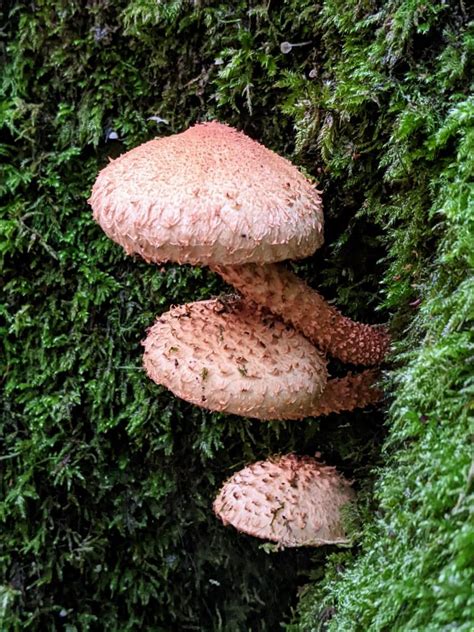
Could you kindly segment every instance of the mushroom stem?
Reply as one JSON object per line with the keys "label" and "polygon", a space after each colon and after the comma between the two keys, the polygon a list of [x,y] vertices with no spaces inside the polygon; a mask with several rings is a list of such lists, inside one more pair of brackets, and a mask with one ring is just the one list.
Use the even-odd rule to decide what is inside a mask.
{"label": "mushroom stem", "polygon": [[356,408],[361,408],[379,401],[383,394],[380,388],[375,385],[379,373],[373,369],[369,369],[357,374],[353,375],[349,373],[342,378],[329,379],[320,400],[314,406],[311,416],[317,416],[326,415],[343,411],[350,411]]}
{"label": "mushroom stem", "polygon": [[222,276],[225,281],[233,286],[244,296],[258,304],[266,307],[299,330],[320,349],[345,362],[368,366],[380,364],[389,349],[390,337],[385,327],[369,325],[355,322],[344,316],[335,308],[331,306],[312,288],[290,271],[278,264],[260,265],[249,263],[244,265],[226,266],[212,266],[213,270]]}

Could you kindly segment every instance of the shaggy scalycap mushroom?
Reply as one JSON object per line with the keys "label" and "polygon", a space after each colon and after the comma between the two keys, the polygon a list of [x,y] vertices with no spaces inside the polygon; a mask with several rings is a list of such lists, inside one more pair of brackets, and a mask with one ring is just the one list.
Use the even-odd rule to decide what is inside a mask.
{"label": "shaggy scalycap mushroom", "polygon": [[354,500],[355,495],[348,481],[338,474],[335,468],[319,463],[315,458],[291,454],[251,464],[235,474],[224,484],[214,502],[213,509],[224,525],[231,525],[241,532],[277,543],[282,547],[316,546],[348,543],[341,519],[341,508]]}
{"label": "shaggy scalycap mushroom", "polygon": [[372,370],[327,381],[326,363],[318,351],[302,334],[252,303],[236,299],[202,301],[176,307],[161,316],[150,330],[145,341],[144,366],[150,378],[169,389],[178,397],[207,409],[267,420],[299,419],[363,407],[380,399],[381,393],[374,385],[376,373]]}
{"label": "shaggy scalycap mushroom", "polygon": [[212,122],[195,125],[183,133],[150,141],[128,152],[112,162],[99,173],[89,201],[94,211],[94,217],[109,237],[123,246],[128,254],[137,253],[148,261],[227,265],[252,261],[259,263],[305,257],[313,253],[323,242],[321,199],[314,186],[291,163],[242,133],[221,123]]}
{"label": "shaggy scalycap mushroom", "polygon": [[235,300],[210,300],[176,307],[161,316],[150,330],[145,341],[144,366],[150,378],[165,386],[182,399],[208,409],[263,419],[289,419],[306,417],[319,399],[326,385],[326,363],[314,346],[300,334],[268,313],[263,313],[253,304]]}

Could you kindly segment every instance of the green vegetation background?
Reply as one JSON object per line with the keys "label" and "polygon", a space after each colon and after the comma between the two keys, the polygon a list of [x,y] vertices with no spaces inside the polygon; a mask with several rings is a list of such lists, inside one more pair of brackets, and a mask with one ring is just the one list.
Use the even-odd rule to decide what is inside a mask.
{"label": "green vegetation background", "polygon": [[[236,2],[129,0],[38,0],[31,2],[4,0],[0,9],[0,128],[2,379],[0,538],[0,630],[198,630],[307,631],[471,630],[474,622],[472,593],[474,546],[471,454],[473,378],[473,187],[474,112],[469,70],[474,40],[465,2],[413,0],[355,0]],[[365,322],[390,322],[397,343],[385,375],[388,397],[382,409],[292,423],[262,423],[205,412],[181,402],[146,378],[141,368],[141,339],[157,314],[174,304],[211,296],[223,290],[221,282],[205,270],[167,265],[162,270],[125,256],[94,224],[86,201],[96,175],[108,159],[152,137],[178,132],[195,122],[213,118],[238,127],[303,167],[324,189],[327,246],[296,269],[346,313]],[[317,451],[354,479],[360,494],[360,515],[351,549],[268,553],[257,541],[224,528],[211,514],[211,500],[224,478],[247,462],[291,449],[309,455]],[[307,43],[283,55],[280,43]]]}

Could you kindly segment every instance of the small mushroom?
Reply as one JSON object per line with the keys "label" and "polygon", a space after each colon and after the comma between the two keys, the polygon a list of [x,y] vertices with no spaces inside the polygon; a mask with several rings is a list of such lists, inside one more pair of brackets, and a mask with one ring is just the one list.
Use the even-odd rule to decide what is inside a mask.
{"label": "small mushroom", "polygon": [[147,261],[158,263],[169,261],[210,266],[249,299],[266,307],[301,331],[321,349],[345,361],[367,365],[379,364],[388,349],[389,337],[384,329],[354,322],[341,314],[295,275],[275,263],[287,259],[297,259],[311,255],[323,242],[323,219],[320,195],[311,182],[289,162],[237,130],[217,122],[196,125],[180,134],[150,141],[120,156],[101,171],[94,186],[90,200],[95,218],[109,237],[123,246],[127,253],[138,253]]}
{"label": "small mushroom", "polygon": [[223,302],[217,299],[179,306],[160,316],[144,341],[144,366],[150,378],[169,389],[176,395],[187,401],[208,409],[266,420],[298,419],[362,407],[379,399],[381,394],[374,386],[375,371],[369,370],[357,375],[328,381],[325,361],[316,348],[301,334],[255,304],[236,299]]}
{"label": "small mushroom", "polygon": [[225,525],[231,525],[241,532],[263,539],[278,543],[279,547],[320,546],[328,544],[347,544],[348,540],[345,532],[340,510],[354,501],[355,495],[350,483],[332,467],[322,464],[312,457],[289,454],[254,463],[234,474],[224,483],[213,504],[214,511]]}

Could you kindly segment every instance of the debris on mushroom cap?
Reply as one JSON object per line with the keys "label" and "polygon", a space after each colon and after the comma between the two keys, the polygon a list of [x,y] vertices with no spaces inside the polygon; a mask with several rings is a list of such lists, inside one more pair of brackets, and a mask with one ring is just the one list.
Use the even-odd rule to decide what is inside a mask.
{"label": "debris on mushroom cap", "polygon": [[341,508],[356,498],[349,482],[336,472],[335,468],[321,464],[315,458],[291,454],[264,461],[259,461],[234,474],[223,486],[213,504],[214,511],[225,525],[231,524],[239,531],[257,537],[279,543],[280,547],[316,546],[348,543],[341,519]]}
{"label": "debris on mushroom cap", "polygon": [[208,409],[262,419],[299,419],[309,416],[325,387],[327,376],[325,361],[314,346],[300,334],[254,304],[236,300],[209,300],[176,307],[161,316],[150,330],[145,341],[144,366],[150,378],[168,388],[176,395],[187,401]]}
{"label": "debris on mushroom cap", "polygon": [[248,262],[263,262],[302,258],[310,255],[321,245],[323,220],[320,196],[312,183],[289,162],[237,130],[219,122],[198,124],[182,133],[150,141],[128,152],[112,162],[100,172],[89,201],[94,211],[94,217],[109,237],[123,246],[127,253],[139,253],[146,261],[200,264],[220,263],[224,265]]}

